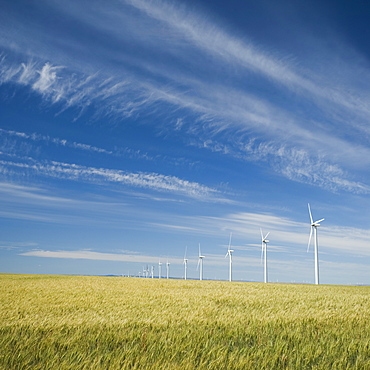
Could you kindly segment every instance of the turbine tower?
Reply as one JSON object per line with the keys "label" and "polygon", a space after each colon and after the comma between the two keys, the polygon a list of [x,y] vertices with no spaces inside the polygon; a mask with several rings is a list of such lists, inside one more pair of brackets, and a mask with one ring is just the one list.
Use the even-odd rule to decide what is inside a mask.
{"label": "turbine tower", "polygon": [[169,273],[170,267],[170,263],[167,259],[166,266],[166,278],[169,279]]}
{"label": "turbine tower", "polygon": [[184,262],[184,280],[187,280],[187,265],[188,259],[186,257],[187,248],[186,246],[184,257],[183,264]]}
{"label": "turbine tower", "polygon": [[261,230],[260,228],[261,234],[261,241],[262,239],[261,245],[262,249],[261,254],[261,262],[263,257],[264,259],[264,283],[266,283],[268,282],[267,263],[267,243],[269,243],[269,239],[268,241],[267,238],[270,233],[269,231],[266,235],[267,236],[263,236],[262,228]]}
{"label": "turbine tower", "polygon": [[199,243],[199,248],[198,265],[197,267],[199,268],[200,274],[199,280],[203,280],[203,259],[206,257],[202,255],[201,252],[200,248],[200,244]]}
{"label": "turbine tower", "polygon": [[318,240],[317,229],[320,225],[320,222],[324,221],[324,218],[317,221],[313,221],[312,212],[311,214],[310,204],[308,204],[308,207],[311,225],[310,235],[309,238],[307,251],[308,253],[312,237],[312,234],[314,234],[314,246],[315,266],[315,284],[318,285],[319,283],[319,270],[318,249]]}
{"label": "turbine tower", "polygon": [[161,279],[162,271],[162,262],[160,262],[160,259],[158,264],[159,266],[159,274],[158,278]]}
{"label": "turbine tower", "polygon": [[225,259],[228,255],[229,257],[229,280],[231,283],[232,279],[232,253],[235,251],[230,249],[231,245],[232,232],[231,234],[230,232],[230,236],[228,250],[225,256]]}

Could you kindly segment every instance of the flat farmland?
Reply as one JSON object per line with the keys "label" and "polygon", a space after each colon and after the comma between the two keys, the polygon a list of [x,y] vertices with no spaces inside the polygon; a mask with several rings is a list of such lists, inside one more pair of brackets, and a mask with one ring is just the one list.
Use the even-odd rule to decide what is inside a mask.
{"label": "flat farmland", "polygon": [[0,369],[295,369],[370,369],[370,287],[276,284],[216,281],[204,281],[109,277],[73,276],[20,275],[0,274]]}

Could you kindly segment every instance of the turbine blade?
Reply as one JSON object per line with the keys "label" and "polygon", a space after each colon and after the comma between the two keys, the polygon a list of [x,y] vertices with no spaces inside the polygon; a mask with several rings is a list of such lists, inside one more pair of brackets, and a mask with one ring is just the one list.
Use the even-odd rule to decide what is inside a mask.
{"label": "turbine blade", "polygon": [[230,250],[231,245],[232,233],[231,231],[230,234],[229,243],[228,250]]}
{"label": "turbine blade", "polygon": [[184,260],[186,259],[187,249],[187,245],[185,249]]}
{"label": "turbine blade", "polygon": [[201,255],[200,242],[199,245],[199,258]]}
{"label": "turbine blade", "polygon": [[325,218],[321,219],[317,221],[315,221],[315,223],[319,223],[325,220]]}
{"label": "turbine blade", "polygon": [[262,230],[260,227],[261,239],[263,240],[264,239]]}
{"label": "turbine blade", "polygon": [[268,235],[269,237],[270,232],[268,232],[264,238],[265,239],[267,239]]}
{"label": "turbine blade", "polygon": [[308,202],[308,207],[310,218],[311,224],[313,224],[313,219],[311,210],[310,205]]}
{"label": "turbine blade", "polygon": [[309,249],[311,241],[313,231],[313,227],[311,227],[309,239],[308,244],[307,253],[309,250]]}
{"label": "turbine blade", "polygon": [[262,247],[261,250],[261,265],[263,261],[264,247],[264,246],[263,241],[261,247]]}

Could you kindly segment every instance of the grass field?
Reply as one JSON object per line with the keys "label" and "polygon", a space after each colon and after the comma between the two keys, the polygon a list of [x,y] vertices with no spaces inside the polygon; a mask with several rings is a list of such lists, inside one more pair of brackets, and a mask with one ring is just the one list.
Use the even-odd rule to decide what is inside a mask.
{"label": "grass field", "polygon": [[179,280],[103,277],[19,275],[0,274],[0,369],[236,369],[370,369],[370,287],[322,286]]}

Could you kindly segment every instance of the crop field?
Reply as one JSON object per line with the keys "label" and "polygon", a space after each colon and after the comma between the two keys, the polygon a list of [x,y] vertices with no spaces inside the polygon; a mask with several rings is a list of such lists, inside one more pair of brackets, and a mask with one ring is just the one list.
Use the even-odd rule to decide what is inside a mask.
{"label": "crop field", "polygon": [[370,369],[370,287],[336,286],[320,286],[209,281],[200,281],[110,277],[18,275],[0,274],[0,369],[218,369]]}

